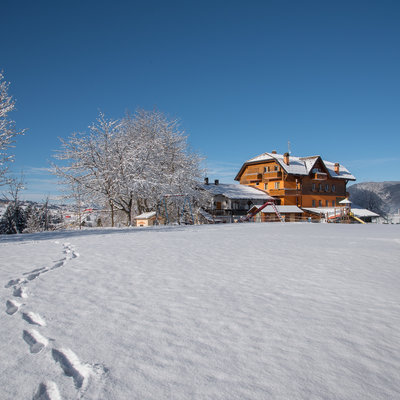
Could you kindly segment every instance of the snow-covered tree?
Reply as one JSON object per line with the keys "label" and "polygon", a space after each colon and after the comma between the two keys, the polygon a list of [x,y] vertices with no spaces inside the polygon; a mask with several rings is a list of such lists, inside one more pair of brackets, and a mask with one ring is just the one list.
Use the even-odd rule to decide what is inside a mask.
{"label": "snow-covered tree", "polygon": [[26,223],[27,221],[25,211],[19,203],[10,202],[8,206],[0,221],[0,234],[13,234],[22,233],[26,227]]}
{"label": "snow-covered tree", "polygon": [[164,196],[170,194],[185,194],[194,201],[200,198],[201,193],[196,189],[201,176],[200,157],[188,150],[187,139],[176,120],[170,120],[161,112],[140,110],[132,116],[127,116],[120,121],[107,121],[102,114],[95,125],[91,125],[89,135],[72,135],[69,139],[62,141],[62,148],[56,157],[67,162],[67,166],[55,166],[55,173],[72,188],[73,184],[78,185],[86,200],[107,204],[112,214],[116,211],[125,212],[127,224],[131,224],[134,213],[140,213],[156,209],[161,203]]}
{"label": "snow-covered tree", "polygon": [[0,71],[0,184],[4,184],[6,180],[5,176],[7,171],[7,166],[14,156],[9,154],[9,150],[13,145],[15,141],[15,137],[23,133],[23,131],[18,131],[16,130],[14,121],[10,120],[8,114],[15,109],[15,100],[8,93],[9,83],[5,81],[2,73]]}
{"label": "snow-covered tree", "polygon": [[29,205],[25,210],[26,221],[26,225],[23,233],[32,233],[46,231],[50,230],[54,230],[60,227],[63,221],[62,217],[57,211],[55,212],[50,209],[49,202],[48,198],[41,204]]}
{"label": "snow-covered tree", "polygon": [[55,157],[60,160],[64,161],[67,165],[53,165],[53,171],[61,180],[66,189],[67,197],[74,199],[76,203],[80,203],[84,201],[88,203],[107,204],[113,216],[114,207],[113,200],[115,196],[114,190],[114,160],[115,156],[114,151],[114,137],[117,133],[120,122],[115,120],[107,120],[101,112],[96,122],[89,127],[89,133],[75,133],[66,140],[60,139],[62,143],[61,150],[57,152]]}
{"label": "snow-covered tree", "polygon": [[26,226],[27,216],[25,211],[21,204],[20,197],[20,192],[24,189],[23,180],[22,176],[20,180],[14,179],[8,180],[8,190],[9,196],[5,199],[9,201],[8,206],[0,221],[0,233],[5,234],[13,234],[22,233]]}

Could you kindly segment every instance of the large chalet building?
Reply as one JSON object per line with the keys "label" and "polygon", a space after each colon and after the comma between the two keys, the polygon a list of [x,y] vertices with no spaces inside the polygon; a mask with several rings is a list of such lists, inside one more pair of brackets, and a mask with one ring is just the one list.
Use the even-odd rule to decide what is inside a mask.
{"label": "large chalet building", "polygon": [[341,164],[322,160],[321,156],[301,157],[295,157],[286,153],[282,155],[273,151],[269,153],[264,153],[245,162],[235,178],[241,184],[255,187],[264,191],[269,195],[277,199],[279,205],[294,205],[300,207],[337,207],[340,201],[348,197],[346,186],[349,181],[354,181],[355,177]]}

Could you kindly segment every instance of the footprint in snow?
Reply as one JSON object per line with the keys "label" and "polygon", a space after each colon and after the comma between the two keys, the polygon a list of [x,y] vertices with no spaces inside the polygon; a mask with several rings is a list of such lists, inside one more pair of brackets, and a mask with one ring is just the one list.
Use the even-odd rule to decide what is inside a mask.
{"label": "footprint in snow", "polygon": [[16,313],[19,309],[21,305],[21,304],[15,301],[11,300],[7,300],[6,305],[6,312],[7,314],[12,315]]}
{"label": "footprint in snow", "polygon": [[29,345],[31,354],[32,353],[38,353],[44,348],[48,345],[48,339],[43,336],[37,331],[33,329],[31,330],[24,330],[23,333],[23,338],[25,342]]}
{"label": "footprint in snow", "polygon": [[38,268],[28,272],[23,273],[23,275],[28,275],[38,272],[42,271],[47,268],[43,267],[40,267],[42,268]]}
{"label": "footprint in snow", "polygon": [[45,326],[46,326],[46,322],[45,321],[39,314],[32,312],[25,312],[27,313],[22,313],[22,318],[30,324],[32,325]]}
{"label": "footprint in snow", "polygon": [[25,287],[14,287],[13,294],[13,296],[23,298],[27,298],[28,296],[27,291]]}
{"label": "footprint in snow", "polygon": [[36,393],[34,395],[32,400],[61,400],[61,397],[57,386],[55,382],[51,381],[41,382],[38,388]]}
{"label": "footprint in snow", "polygon": [[6,288],[10,288],[10,287],[18,284],[21,280],[19,279],[12,279],[14,280],[10,280],[4,287]]}
{"label": "footprint in snow", "polygon": [[91,373],[91,370],[89,366],[81,363],[76,354],[69,349],[62,348],[60,349],[56,349],[52,348],[52,356],[55,362],[59,363],[62,369],[66,375],[73,378],[76,389],[80,389],[86,386],[88,380]]}
{"label": "footprint in snow", "polygon": [[28,281],[31,281],[37,278],[41,273],[34,273],[27,276]]}
{"label": "footprint in snow", "polygon": [[52,267],[51,266],[51,270],[53,270],[61,267],[64,266],[65,262],[65,260],[62,260],[58,262]]}

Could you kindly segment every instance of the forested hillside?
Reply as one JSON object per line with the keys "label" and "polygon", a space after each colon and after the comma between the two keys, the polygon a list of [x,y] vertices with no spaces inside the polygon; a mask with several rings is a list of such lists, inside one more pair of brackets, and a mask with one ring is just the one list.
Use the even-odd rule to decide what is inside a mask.
{"label": "forested hillside", "polygon": [[376,212],[383,211],[388,214],[396,213],[400,208],[400,181],[388,181],[384,182],[364,182],[355,184],[347,188],[350,194],[350,200],[356,204]]}

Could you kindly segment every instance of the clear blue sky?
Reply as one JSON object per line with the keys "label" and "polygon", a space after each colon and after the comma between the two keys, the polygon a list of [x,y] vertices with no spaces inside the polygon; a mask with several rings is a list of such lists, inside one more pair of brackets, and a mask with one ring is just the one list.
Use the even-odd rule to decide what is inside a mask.
{"label": "clear blue sky", "polygon": [[66,137],[75,131],[85,131],[101,110],[109,117],[122,117],[127,110],[158,108],[172,117],[180,117],[192,148],[206,157],[210,178],[230,183],[245,160],[267,151],[286,152],[288,140],[295,156],[320,155],[327,160],[344,164],[361,181],[400,180],[400,0],[354,1],[326,0],[202,1],[35,1],[2,0],[0,32],[1,39],[0,68],[11,83],[10,92],[17,100],[17,111],[11,114],[18,127],[29,129],[24,137],[19,138],[15,150],[16,160],[12,168],[15,172],[24,171],[27,188],[26,197],[40,199],[59,190],[51,182],[53,178],[44,172],[59,144],[58,137]]}

